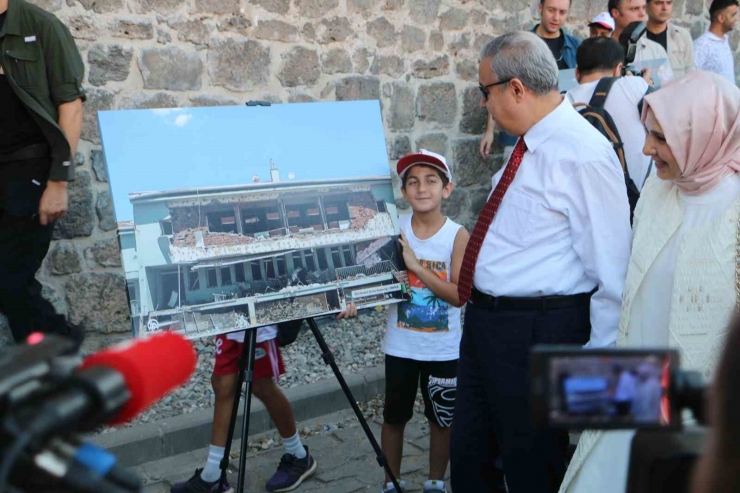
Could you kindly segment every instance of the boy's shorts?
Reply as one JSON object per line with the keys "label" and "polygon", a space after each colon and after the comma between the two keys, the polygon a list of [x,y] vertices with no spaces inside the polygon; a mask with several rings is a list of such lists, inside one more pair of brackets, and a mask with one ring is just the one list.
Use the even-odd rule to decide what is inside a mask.
{"label": "boy's shorts", "polygon": [[[275,338],[269,340],[257,343],[255,351],[254,376],[254,380],[272,377],[276,382],[285,373],[285,369],[280,350]],[[239,369],[239,359],[242,353],[243,343],[227,338],[226,335],[218,335],[216,339],[215,362],[213,373],[216,375],[229,375],[238,373]]]}
{"label": "boy's shorts", "polygon": [[431,421],[436,423],[443,428],[450,427],[452,423],[456,392],[458,360],[442,361],[419,361],[386,355],[385,365],[386,389],[384,412],[384,421],[392,425],[404,425],[411,419],[419,385],[425,405],[425,416]]}

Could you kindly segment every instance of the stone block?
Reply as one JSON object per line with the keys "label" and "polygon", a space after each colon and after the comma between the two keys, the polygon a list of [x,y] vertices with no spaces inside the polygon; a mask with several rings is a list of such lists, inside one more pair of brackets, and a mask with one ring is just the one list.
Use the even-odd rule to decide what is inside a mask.
{"label": "stone block", "polygon": [[260,20],[257,25],[254,31],[254,36],[259,39],[278,41],[286,43],[298,42],[300,38],[298,28],[286,22],[279,20]]}
{"label": "stone block", "polygon": [[247,91],[267,84],[270,77],[270,49],[255,41],[229,38],[214,40],[208,54],[208,69],[213,85],[222,86],[233,91]]}
{"label": "stone block", "polygon": [[447,149],[448,139],[445,133],[432,133],[423,135],[416,140],[416,146],[415,148],[417,152],[421,149],[425,149],[429,151],[437,153],[446,157],[447,155]]}
{"label": "stone block", "polygon": [[372,55],[368,49],[364,48],[359,48],[354,54],[353,58],[354,60],[355,72],[359,74],[363,74],[369,69],[370,65],[370,58]]}
{"label": "stone block", "polygon": [[462,188],[456,187],[450,197],[442,203],[442,213],[454,220],[456,219],[466,211],[469,206],[468,197],[468,192]]}
{"label": "stone block", "polygon": [[117,239],[111,238],[112,239],[103,240],[96,242],[93,246],[89,247],[85,250],[85,256],[88,261],[102,267],[121,267],[122,263],[121,259],[121,255]]}
{"label": "stone block", "polygon": [[407,53],[411,53],[423,50],[426,44],[426,34],[423,30],[413,26],[407,25],[403,27],[401,34],[401,43],[403,51]]}
{"label": "stone block", "polygon": [[86,10],[91,10],[98,14],[110,13],[123,10],[123,0],[79,0],[80,2]]}
{"label": "stone block", "polygon": [[416,103],[416,112],[417,116],[420,121],[433,122],[445,126],[449,126],[454,123],[457,111],[457,103],[456,90],[453,83],[440,82],[421,86],[418,91]]}
{"label": "stone block", "polygon": [[86,40],[97,40],[100,35],[100,28],[93,15],[87,14],[81,14],[65,18],[63,21],[70,31],[70,32],[75,39]]}
{"label": "stone block", "polygon": [[449,58],[447,55],[443,55],[431,60],[416,60],[412,66],[412,72],[415,77],[423,79],[428,79],[449,74]]}
{"label": "stone block", "polygon": [[441,0],[407,0],[407,4],[409,11],[409,18],[416,23],[428,25],[433,23],[438,18],[440,5],[441,5]]}
{"label": "stone block", "polygon": [[319,56],[316,51],[300,46],[296,46],[291,51],[281,55],[282,61],[282,68],[278,74],[278,78],[284,87],[294,87],[302,85],[314,85],[318,80],[320,76],[319,63]]}
{"label": "stone block", "polygon": [[119,332],[126,332],[131,330],[125,278],[121,274],[107,273],[80,273],[71,276],[66,284],[66,298],[69,309],[69,318],[73,323],[82,325],[87,331],[93,331],[105,334]]}
{"label": "stone block", "polygon": [[114,37],[145,40],[154,38],[154,27],[150,19],[141,19],[133,17],[116,18],[110,25],[110,34]]}
{"label": "stone block", "polygon": [[453,35],[448,45],[448,51],[452,56],[456,56],[462,50],[467,49],[470,45],[470,37],[467,33],[465,34],[459,34]]}
{"label": "stone block", "polygon": [[146,109],[169,108],[175,108],[179,106],[178,100],[173,95],[165,93],[148,94],[138,93],[126,94],[119,102],[118,109]]}
{"label": "stone block", "polygon": [[469,60],[462,60],[456,64],[455,69],[458,76],[462,79],[466,81],[478,81],[478,65],[476,62]]}
{"label": "stone block", "polygon": [[384,92],[390,93],[390,104],[388,109],[389,115],[387,120],[387,124],[390,130],[395,131],[408,130],[412,130],[415,122],[414,103],[414,95],[413,90],[408,84],[401,82],[393,82],[384,85]]}
{"label": "stone block", "polygon": [[196,12],[218,14],[239,14],[240,0],[194,0]]}
{"label": "stone block", "polygon": [[393,46],[397,40],[397,34],[394,27],[386,17],[380,17],[367,24],[367,33],[376,40],[377,46],[379,48],[383,48]]}
{"label": "stone block", "polygon": [[319,24],[318,39],[321,44],[327,44],[337,42],[343,42],[353,36],[353,29],[349,20],[345,17],[335,17],[331,19],[323,19]]}
{"label": "stone block", "polygon": [[57,242],[51,250],[48,260],[52,275],[66,275],[81,272],[82,268],[79,254],[73,243]]}
{"label": "stone block", "polygon": [[223,106],[237,105],[241,104],[238,101],[220,96],[210,95],[198,95],[190,98],[190,102],[194,107]]}
{"label": "stone block", "polygon": [[283,15],[287,14],[290,8],[290,0],[250,0],[250,4],[258,5],[267,11],[271,13]]}
{"label": "stone block", "polygon": [[352,61],[349,53],[344,48],[333,48],[321,54],[321,60],[322,72],[326,74],[345,73],[352,73]]}
{"label": "stone block", "polygon": [[479,152],[480,138],[471,138],[467,139],[457,139],[452,142],[452,147],[454,168],[456,175],[456,183],[458,187],[483,186],[490,183],[491,178],[501,165],[500,153],[497,153],[495,148],[491,153],[487,159],[482,158]]}
{"label": "stone block", "polygon": [[704,12],[705,4],[705,0],[686,0],[685,7],[686,14],[691,15],[702,15]]}
{"label": "stone block", "polygon": [[187,4],[186,0],[139,0],[141,7],[139,10],[143,13],[157,12],[162,13],[171,13],[177,10],[181,7]]}
{"label": "stone block", "polygon": [[316,27],[311,23],[305,23],[301,31],[305,40],[311,42],[316,42],[317,40]]}
{"label": "stone block", "polygon": [[315,102],[316,100],[315,98],[307,94],[303,93],[296,94],[291,94],[288,98],[288,103],[298,103]]}
{"label": "stone block", "polygon": [[378,79],[374,77],[364,76],[350,76],[342,79],[336,83],[336,101],[361,100],[376,100],[380,98],[380,84]]}
{"label": "stone block", "polygon": [[486,108],[481,106],[482,96],[478,87],[468,87],[463,91],[462,100],[462,117],[460,121],[459,128],[462,133],[477,135],[483,134],[485,132],[488,116],[488,112]]}
{"label": "stone block", "polygon": [[82,152],[78,151],[75,154],[74,161],[75,167],[83,166],[85,163],[86,159],[85,155]]}
{"label": "stone block", "polygon": [[87,100],[84,106],[83,117],[83,123],[81,133],[82,138],[96,144],[100,144],[100,140],[97,116],[97,112],[112,109],[114,101],[114,96],[112,92],[101,88],[87,88]]}
{"label": "stone block", "polygon": [[384,74],[394,78],[400,77],[405,71],[405,62],[401,57],[394,55],[377,55],[374,60],[370,70],[371,74],[376,75]]}
{"label": "stone block", "polygon": [[699,19],[695,21],[691,24],[690,32],[691,36],[694,40],[701,36],[701,35],[708,30],[709,22],[704,19]]}
{"label": "stone block", "polygon": [[251,20],[241,14],[238,15],[219,20],[217,23],[217,29],[221,32],[234,32],[246,37],[249,37],[250,33],[249,31],[253,24]]}
{"label": "stone block", "polygon": [[439,29],[444,32],[461,30],[465,28],[468,22],[469,15],[467,11],[459,8],[453,7],[442,13],[439,18]]}
{"label": "stone block", "polygon": [[111,195],[108,191],[103,191],[98,194],[96,201],[96,211],[100,228],[105,231],[110,231],[117,228]]}
{"label": "stone block", "polygon": [[163,29],[158,28],[157,31],[157,40],[156,38],[157,43],[163,44],[167,44],[171,42],[172,38],[170,33]]}
{"label": "stone block", "polygon": [[57,240],[62,239],[71,239],[79,237],[87,237],[91,235],[94,227],[93,210],[93,194],[91,186],[91,177],[89,172],[78,170],[74,181],[68,183],[68,208],[66,217],[59,220],[56,223],[53,235],[53,239]]}
{"label": "stone block", "polygon": [[432,50],[439,52],[444,48],[444,36],[441,32],[437,31],[431,31],[429,38],[429,44]]}
{"label": "stone block", "polygon": [[92,167],[96,177],[99,182],[107,182],[108,180],[107,166],[104,154],[102,150],[98,149],[93,149],[91,152]]}
{"label": "stone block", "polygon": [[406,155],[411,153],[411,145],[409,137],[405,135],[400,136],[395,136],[390,142],[388,150],[389,159],[393,160],[397,160]]}
{"label": "stone block", "polygon": [[371,10],[379,5],[382,2],[379,0],[347,0],[347,11],[351,14],[358,12],[365,12]]}
{"label": "stone block", "polygon": [[199,45],[207,44],[215,27],[205,22],[201,19],[193,19],[177,18],[168,21],[169,27],[176,31],[178,40]]}
{"label": "stone block", "polygon": [[202,85],[203,62],[198,54],[193,52],[188,52],[172,45],[166,48],[151,48],[143,50],[140,56],[139,65],[144,82],[144,89],[158,89],[178,91],[193,90],[200,90]]}
{"label": "stone block", "polygon": [[298,10],[299,16],[306,18],[324,18],[332,10],[339,6],[339,0],[295,0],[294,4]]}
{"label": "stone block", "polygon": [[96,86],[100,86],[105,84],[110,81],[124,81],[128,78],[130,71],[131,60],[133,56],[133,49],[125,49],[119,45],[109,45],[107,46],[96,44],[88,52],[88,56],[89,72],[88,79],[90,83]]}
{"label": "stone block", "polygon": [[470,14],[469,20],[473,26],[481,26],[485,24],[487,19],[487,14],[480,10],[473,10]]}

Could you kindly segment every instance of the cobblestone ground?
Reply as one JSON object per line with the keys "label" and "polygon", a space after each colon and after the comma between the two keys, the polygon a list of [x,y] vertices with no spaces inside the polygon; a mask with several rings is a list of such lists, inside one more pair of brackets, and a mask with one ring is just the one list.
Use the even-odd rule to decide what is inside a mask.
{"label": "cobblestone ground", "polygon": [[[317,430],[303,437],[303,443],[308,446],[319,465],[317,473],[299,488],[296,492],[347,493],[364,491],[379,492],[384,478],[384,472],[378,465],[371,445],[350,409],[298,424],[300,430]],[[208,451],[204,449],[141,465],[135,470],[145,481],[144,493],[169,493],[171,483],[187,479],[198,466],[202,468]],[[417,412],[406,428],[402,474],[409,492],[421,492],[423,481],[428,477],[429,427],[423,415]],[[264,486],[269,477],[273,474],[284,450],[275,443],[273,432],[250,438],[251,451],[248,456],[245,493],[254,493],[266,491]],[[232,453],[230,483],[235,487],[237,479],[238,456]],[[368,421],[376,439],[380,442],[380,426],[382,418],[374,417]],[[239,442],[235,442],[234,450],[239,450]],[[264,446],[267,450],[256,451]]]}

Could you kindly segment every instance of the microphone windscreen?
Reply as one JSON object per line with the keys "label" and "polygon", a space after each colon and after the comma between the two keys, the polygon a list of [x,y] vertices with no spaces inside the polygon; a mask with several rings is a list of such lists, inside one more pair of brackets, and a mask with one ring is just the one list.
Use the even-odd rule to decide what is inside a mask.
{"label": "microphone windscreen", "polygon": [[128,422],[168,393],[186,382],[195,370],[197,359],[197,355],[191,342],[179,334],[171,333],[161,333],[142,340],[128,341],[90,356],[82,363],[81,370],[96,366],[102,366],[116,370],[122,375],[132,396],[124,407],[110,423],[115,425]]}

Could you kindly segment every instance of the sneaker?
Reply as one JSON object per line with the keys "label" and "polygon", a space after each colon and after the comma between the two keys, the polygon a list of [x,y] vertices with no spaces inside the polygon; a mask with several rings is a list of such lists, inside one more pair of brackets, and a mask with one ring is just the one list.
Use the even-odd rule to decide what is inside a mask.
{"label": "sneaker", "polygon": [[223,489],[219,489],[219,480],[211,483],[205,481],[201,478],[202,468],[200,469],[196,469],[194,474],[188,481],[174,484],[171,488],[171,493],[233,493],[233,490],[226,481]]}
{"label": "sneaker", "polygon": [[423,488],[423,493],[447,493],[446,487],[444,481],[436,480],[429,480],[424,482]]}
{"label": "sneaker", "polygon": [[385,485],[381,491],[381,493],[404,493],[406,488],[406,484],[405,481],[401,480],[402,481],[398,481],[400,488],[401,486],[401,491],[397,492],[395,488],[391,482],[389,482]]}
{"label": "sneaker", "polygon": [[266,485],[266,489],[271,492],[285,492],[294,490],[306,479],[312,475],[317,469],[317,463],[310,454],[307,446],[303,445],[306,452],[306,457],[302,459],[298,459],[295,455],[286,453],[282,457],[276,472],[269,480]]}

